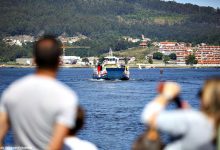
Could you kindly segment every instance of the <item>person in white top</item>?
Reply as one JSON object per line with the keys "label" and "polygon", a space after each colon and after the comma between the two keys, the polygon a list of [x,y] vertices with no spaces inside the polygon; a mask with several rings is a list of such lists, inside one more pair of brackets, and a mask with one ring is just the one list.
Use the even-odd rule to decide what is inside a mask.
{"label": "person in white top", "polygon": [[64,143],[63,150],[98,150],[98,148],[92,143],[88,141],[84,140],[81,139],[76,136],[76,135],[83,126],[84,124],[84,113],[85,113],[83,109],[80,107],[78,107],[77,115],[76,119],[76,123],[75,127],[70,130],[69,133],[68,137],[65,138]]}
{"label": "person in white top", "polygon": [[62,44],[54,36],[44,36],[37,41],[34,46],[34,59],[37,66],[35,74],[26,76],[14,82],[3,92],[0,103],[0,147],[2,146],[2,142],[9,128],[11,128],[14,134],[15,146],[24,147],[41,150],[45,149],[52,150],[62,149],[63,141],[69,131],[69,129],[74,127],[75,123],[73,119],[76,115],[76,110],[78,106],[78,102],[76,94],[67,86],[56,79],[56,76],[62,52]]}
{"label": "person in white top", "polygon": [[169,144],[165,148],[165,150],[210,150],[215,149],[215,142],[213,142],[216,138],[217,131],[220,121],[220,79],[215,77],[214,79],[210,79],[206,81],[204,86],[202,90],[201,99],[201,110],[199,111],[191,109],[187,109],[173,110],[168,111],[164,110],[167,104],[174,100],[176,96],[180,95],[180,86],[176,83],[172,82],[168,82],[164,83],[163,89],[155,99],[146,105],[142,114],[142,122],[145,124],[174,136],[180,136],[183,137]]}

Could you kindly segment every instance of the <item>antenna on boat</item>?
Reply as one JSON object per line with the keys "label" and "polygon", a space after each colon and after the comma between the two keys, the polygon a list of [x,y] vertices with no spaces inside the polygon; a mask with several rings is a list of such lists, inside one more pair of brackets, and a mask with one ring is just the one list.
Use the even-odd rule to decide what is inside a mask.
{"label": "antenna on boat", "polygon": [[113,56],[113,52],[111,47],[109,50],[109,56]]}

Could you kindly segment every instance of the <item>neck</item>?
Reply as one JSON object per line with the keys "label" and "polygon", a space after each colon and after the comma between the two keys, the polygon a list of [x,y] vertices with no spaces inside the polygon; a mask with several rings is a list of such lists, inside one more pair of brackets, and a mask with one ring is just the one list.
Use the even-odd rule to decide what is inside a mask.
{"label": "neck", "polygon": [[57,72],[52,70],[42,69],[37,69],[36,71],[36,75],[49,77],[52,78],[56,78]]}

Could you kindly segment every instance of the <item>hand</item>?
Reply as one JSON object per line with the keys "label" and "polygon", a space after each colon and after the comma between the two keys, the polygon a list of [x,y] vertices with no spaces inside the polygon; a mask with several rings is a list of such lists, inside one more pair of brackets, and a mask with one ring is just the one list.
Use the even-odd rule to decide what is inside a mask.
{"label": "hand", "polygon": [[163,86],[162,92],[161,94],[165,97],[166,97],[167,100],[173,100],[174,98],[180,94],[181,88],[179,84],[174,82],[165,82]]}

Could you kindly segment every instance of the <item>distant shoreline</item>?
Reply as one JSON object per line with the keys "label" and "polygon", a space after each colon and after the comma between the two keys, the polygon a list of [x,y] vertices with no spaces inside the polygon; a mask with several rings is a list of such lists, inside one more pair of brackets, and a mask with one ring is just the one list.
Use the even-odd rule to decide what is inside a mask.
{"label": "distant shoreline", "polygon": [[[220,65],[192,65],[194,66],[187,65],[183,65],[167,64],[168,65],[160,64],[149,64],[145,65],[141,65],[142,70],[143,69],[158,68],[220,68]],[[0,68],[35,68],[35,66],[25,65],[14,65],[2,64],[4,65],[0,65]],[[94,68],[94,66],[89,66],[73,65],[64,65],[59,67],[64,68]],[[129,68],[139,68],[139,65],[136,65],[132,64],[127,66],[129,66]]]}

